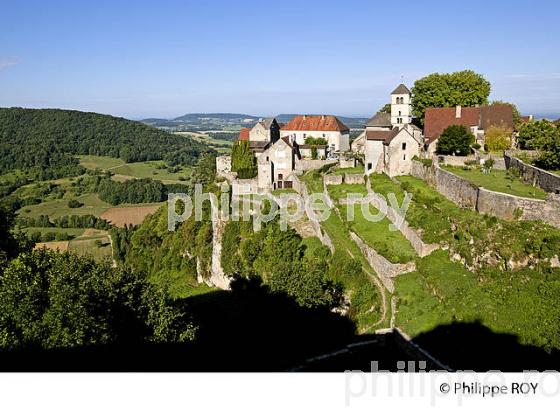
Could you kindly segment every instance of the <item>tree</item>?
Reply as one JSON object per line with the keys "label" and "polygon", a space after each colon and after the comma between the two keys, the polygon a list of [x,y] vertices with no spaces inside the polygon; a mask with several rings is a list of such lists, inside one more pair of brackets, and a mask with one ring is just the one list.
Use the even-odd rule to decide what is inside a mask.
{"label": "tree", "polygon": [[248,141],[242,140],[238,141],[233,145],[231,159],[232,157],[232,171],[237,172],[239,178],[245,179],[255,177],[257,174],[256,158],[250,149]]}
{"label": "tree", "polygon": [[470,147],[475,141],[474,135],[468,131],[466,127],[462,125],[451,125],[443,131],[437,142],[437,146],[436,150],[438,154],[468,155],[470,152]]}
{"label": "tree", "polygon": [[502,127],[494,126],[490,126],[485,133],[485,144],[488,151],[502,151],[511,148],[511,142],[512,130]]}
{"label": "tree", "polygon": [[68,207],[71,208],[79,208],[83,206],[83,203],[82,203],[77,200],[73,199],[69,201],[68,202]]}
{"label": "tree", "polygon": [[385,113],[390,114],[391,112],[391,104],[389,103],[387,103],[379,109],[378,113]]}
{"label": "tree", "polygon": [[83,258],[71,253],[62,253],[42,250],[22,253],[8,264],[0,278],[0,349],[7,350],[29,347],[36,347],[44,349],[113,344],[122,342],[137,343],[153,341],[160,342],[173,342],[186,340],[194,338],[194,328],[187,318],[186,313],[172,305],[165,291],[149,284],[143,276],[125,269],[114,269],[108,264],[98,264],[90,258]]}
{"label": "tree", "polygon": [[459,105],[464,106],[471,106],[487,104],[491,86],[489,82],[481,75],[471,70],[466,70],[452,73],[433,73],[416,81],[412,90],[413,96],[412,101],[413,115],[418,118],[423,122],[425,112],[427,107],[451,107]]}
{"label": "tree", "polygon": [[553,140],[558,131],[557,127],[552,123],[543,119],[544,120],[535,121],[524,124],[520,127],[519,134],[517,139],[519,147],[522,149],[542,149],[542,147]]}

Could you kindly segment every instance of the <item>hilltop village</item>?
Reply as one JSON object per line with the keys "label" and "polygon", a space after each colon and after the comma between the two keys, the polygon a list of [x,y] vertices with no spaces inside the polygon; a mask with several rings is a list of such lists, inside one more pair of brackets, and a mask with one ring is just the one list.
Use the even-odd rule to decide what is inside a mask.
{"label": "hilltop village", "polygon": [[350,129],[334,115],[297,115],[284,125],[273,118],[262,119],[251,129],[241,129],[237,144],[245,144],[254,155],[258,175],[251,178],[240,178],[232,168],[232,156],[221,156],[216,159],[217,174],[232,182],[235,194],[267,193],[277,189],[293,189],[296,177],[306,171],[337,163],[340,168],[352,168],[362,162],[364,166],[364,175],[383,173],[391,177],[410,174],[414,158],[430,159],[437,158],[436,149],[439,136],[449,127],[455,125],[463,126],[475,136],[478,146],[484,146],[486,129],[498,127],[514,132],[513,109],[509,104],[497,104],[481,107],[427,108],[423,128],[415,122],[412,113],[412,93],[406,85],[400,83],[390,94],[389,108],[375,113],[366,124],[365,128],[354,140],[350,141]]}

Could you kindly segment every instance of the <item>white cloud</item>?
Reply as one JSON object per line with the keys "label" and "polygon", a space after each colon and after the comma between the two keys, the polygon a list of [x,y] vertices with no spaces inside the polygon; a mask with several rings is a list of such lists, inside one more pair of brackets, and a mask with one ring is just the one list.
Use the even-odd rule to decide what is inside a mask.
{"label": "white cloud", "polygon": [[1,59],[0,57],[0,70],[18,64],[18,62],[17,60],[9,59]]}

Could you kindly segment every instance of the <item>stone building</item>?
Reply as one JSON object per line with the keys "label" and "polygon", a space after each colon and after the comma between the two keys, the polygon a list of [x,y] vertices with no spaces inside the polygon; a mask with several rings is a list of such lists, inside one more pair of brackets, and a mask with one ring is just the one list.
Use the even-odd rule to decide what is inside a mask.
{"label": "stone building", "polygon": [[295,163],[297,159],[297,148],[291,143],[287,137],[279,139],[274,143],[259,156],[257,160],[258,174],[258,187],[259,191],[264,192],[276,189],[292,188],[293,186]]}
{"label": "stone building", "polygon": [[409,174],[412,166],[412,158],[419,155],[421,147],[421,140],[417,135],[415,138],[415,130],[408,124],[400,128],[396,127],[391,130],[371,130],[365,132],[365,174],[368,175],[372,173],[384,173],[391,177],[399,175],[404,175]]}
{"label": "stone building", "polygon": [[272,144],[280,138],[280,127],[275,118],[269,118],[265,119],[261,119],[251,129],[245,128],[241,128],[238,140],[244,140],[249,141],[249,147],[257,157]]}
{"label": "stone building", "polygon": [[364,154],[365,173],[370,174],[375,172],[380,173],[384,172],[390,176],[406,174],[410,173],[412,157],[419,154],[422,144],[422,130],[416,126],[412,122],[411,91],[403,84],[399,84],[391,94],[391,108],[390,113],[380,112],[376,113],[366,124],[364,132],[352,142],[352,151]]}
{"label": "stone building", "polygon": [[336,116],[328,115],[297,115],[280,129],[280,137],[283,138],[287,137],[290,143],[295,143],[301,146],[306,144],[305,140],[310,137],[317,138],[324,138],[327,142],[327,147],[329,152],[344,152],[350,150],[349,139],[349,128],[339,120]]}

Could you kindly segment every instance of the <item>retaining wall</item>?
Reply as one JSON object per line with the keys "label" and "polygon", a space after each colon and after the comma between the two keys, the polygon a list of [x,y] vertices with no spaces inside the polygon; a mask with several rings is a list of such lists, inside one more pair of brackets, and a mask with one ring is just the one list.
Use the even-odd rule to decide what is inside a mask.
{"label": "retaining wall", "polygon": [[525,163],[521,160],[513,156],[511,152],[506,152],[504,155],[505,163],[507,168],[515,168],[519,169],[521,179],[528,183],[539,187],[547,192],[560,194],[560,176]]}
{"label": "retaining wall", "polygon": [[541,220],[553,226],[560,228],[560,195],[549,194],[547,200],[530,199],[493,191],[478,187],[464,179],[438,167],[426,167],[417,161],[413,161],[412,175],[425,181],[436,188],[439,192],[458,205],[508,220],[518,219],[529,220]]}
{"label": "retaining wall", "polygon": [[356,233],[349,231],[351,239],[355,242],[362,252],[364,256],[375,271],[384,285],[390,293],[394,293],[394,287],[393,278],[402,274],[414,271],[416,268],[414,261],[406,264],[394,264],[389,261],[364,242]]}
{"label": "retaining wall", "polygon": [[345,173],[344,176],[344,182],[347,184],[364,184],[364,175],[360,173],[361,174],[351,173]]}
{"label": "retaining wall", "polygon": [[343,176],[341,175],[324,175],[324,184],[327,185],[339,185],[343,183]]}
{"label": "retaining wall", "polygon": [[299,160],[295,162],[295,168],[296,172],[301,172],[318,169],[326,165],[330,164],[334,164],[338,163],[338,160],[319,160],[305,159],[303,160]]}

